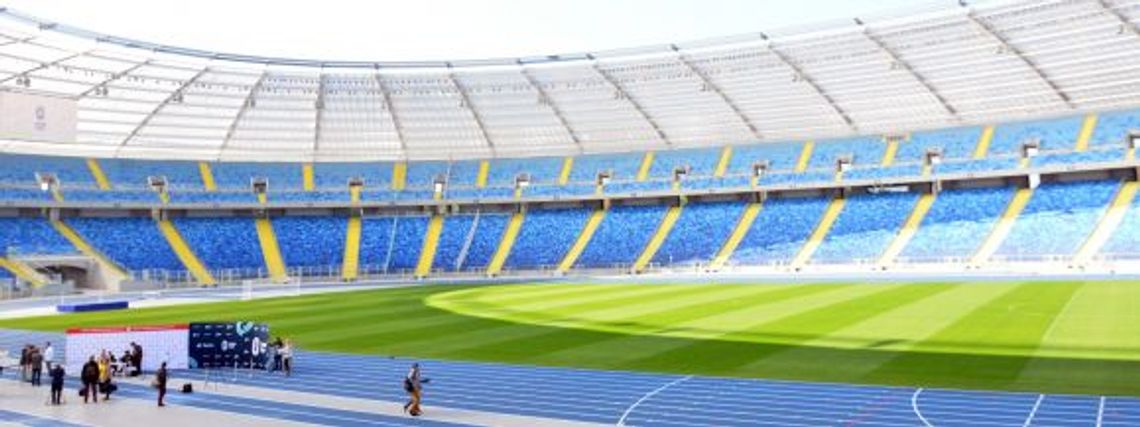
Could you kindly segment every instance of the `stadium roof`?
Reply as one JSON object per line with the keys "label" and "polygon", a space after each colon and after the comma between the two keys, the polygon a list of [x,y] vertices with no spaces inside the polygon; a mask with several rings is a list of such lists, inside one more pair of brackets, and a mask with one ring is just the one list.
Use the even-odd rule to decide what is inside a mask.
{"label": "stadium roof", "polygon": [[1140,2],[1117,0],[1032,0],[995,2],[880,19],[868,19],[821,29],[750,34],[698,42],[568,55],[455,62],[316,61],[227,54],[166,46],[100,34],[33,18],[5,8],[0,13],[0,90],[38,93],[78,100],[79,114],[77,143],[8,141],[4,150],[128,157],[295,161],[425,159],[550,155],[671,148],[886,133],[1140,106],[1140,86],[1134,52],[1140,51]]}

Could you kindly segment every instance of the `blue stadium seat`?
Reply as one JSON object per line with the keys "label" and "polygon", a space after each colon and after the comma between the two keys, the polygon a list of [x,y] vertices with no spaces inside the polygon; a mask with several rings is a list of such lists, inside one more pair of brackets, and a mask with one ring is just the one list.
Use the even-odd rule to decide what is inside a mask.
{"label": "blue stadium seat", "polygon": [[767,173],[760,178],[758,185],[778,185],[799,184],[801,185],[834,182],[835,174],[833,170],[816,170],[802,173],[787,172]]}
{"label": "blue stadium seat", "polygon": [[662,245],[654,256],[651,262],[660,265],[686,265],[698,263],[706,263],[714,257],[733,230],[746,205],[741,201],[723,202],[689,203],[683,207],[680,216]]}
{"label": "blue stadium seat", "polygon": [[645,153],[618,153],[616,154],[595,154],[579,156],[575,158],[570,177],[570,182],[577,183],[594,183],[599,171],[612,171],[611,180],[635,180]]}
{"label": "blue stadium seat", "polygon": [[100,159],[99,163],[106,176],[114,189],[148,189],[148,177],[166,177],[168,189],[203,190],[203,182],[196,162],[122,159]]}
{"label": "blue stadium seat", "polygon": [[1083,152],[1063,152],[1045,153],[1032,158],[1031,163],[1032,166],[1042,166],[1092,163],[1121,162],[1125,160],[1125,149],[1122,147],[1097,147],[1096,149]]}
{"label": "blue stadium seat", "polygon": [[713,148],[695,148],[657,151],[650,168],[649,177],[660,179],[671,179],[675,168],[687,166],[690,168],[689,177],[712,177],[720,158],[722,149],[718,147]]}
{"label": "blue stadium seat", "polygon": [[258,202],[256,197],[252,191],[246,190],[240,191],[219,191],[215,192],[197,191],[169,191],[170,203],[181,203],[192,204],[201,203],[206,204],[239,203],[244,203],[249,204]]}
{"label": "blue stadium seat", "polygon": [[1054,255],[1071,255],[1080,247],[1096,225],[1119,186],[1119,182],[1112,180],[1099,180],[1062,183],[1046,183],[1037,188],[1006,238],[995,254],[1016,259],[1024,257],[1030,258]]}
{"label": "blue stadium seat", "polygon": [[651,192],[669,191],[672,187],[672,180],[655,180],[642,182],[632,181],[612,181],[604,187],[605,194],[633,194]]}
{"label": "blue stadium seat", "polygon": [[427,216],[401,216],[397,217],[363,217],[362,222],[362,230],[359,262],[362,272],[375,272],[408,273],[415,269],[421,251],[429,219]]}
{"label": "blue stadium seat", "polygon": [[350,202],[351,196],[347,188],[338,190],[300,191],[272,191],[267,194],[267,200],[270,202],[288,202],[292,203],[301,202]]}
{"label": "blue stadium seat", "polygon": [[514,186],[516,177],[523,173],[530,174],[531,184],[557,184],[564,159],[560,157],[536,157],[534,158],[512,158],[496,159],[491,162],[488,180],[488,185]]}
{"label": "blue stadium seat", "polygon": [[1021,150],[1021,144],[1030,140],[1039,140],[1041,151],[1065,151],[1072,150],[1075,145],[1078,133],[1082,123],[1082,118],[1078,116],[1059,119],[1027,122],[1009,123],[996,126],[989,150],[989,155],[1019,154]]}
{"label": "blue stadium seat", "polygon": [[433,267],[450,271],[462,271],[484,269],[497,249],[497,247],[511,215],[501,213],[493,214],[455,215],[445,218]]}
{"label": "blue stadium seat", "polygon": [[757,217],[731,258],[732,264],[757,265],[790,261],[799,250],[815,228],[831,199],[817,197],[803,198],[781,198],[775,197],[765,201]]}
{"label": "blue stadium seat", "polygon": [[870,262],[876,261],[898,232],[911,212],[919,195],[912,193],[882,193],[874,194],[855,195],[848,198],[843,209],[825,238],[812,257],[811,262],[823,264],[829,263]]}
{"label": "blue stadium seat", "polygon": [[901,253],[897,261],[940,261],[946,258],[956,258],[960,261],[973,255],[992,230],[994,225],[1005,210],[1014,192],[1011,187],[984,188],[948,190],[937,195],[935,201],[919,226],[915,234]]}
{"label": "blue stadium seat", "polygon": [[117,203],[138,203],[157,204],[161,202],[160,198],[156,192],[149,190],[142,189],[138,190],[110,190],[72,189],[63,191],[64,201],[71,202]]}
{"label": "blue stadium seat", "polygon": [[576,263],[575,267],[596,268],[625,267],[633,263],[642,252],[663,218],[667,208],[658,205],[644,206],[635,206],[623,205],[611,208],[605,217]]}
{"label": "blue stadium seat", "polygon": [[232,277],[255,277],[266,269],[254,220],[246,217],[180,217],[171,220],[189,246],[206,267],[217,275],[217,271],[229,271]]}
{"label": "blue stadium seat", "polygon": [[908,164],[886,167],[878,166],[853,168],[843,174],[843,180],[878,180],[894,178],[913,177],[921,176],[923,168],[921,164]]}
{"label": "blue stadium seat", "polygon": [[133,271],[147,270],[184,271],[185,267],[177,257],[159,230],[155,221],[148,217],[110,218],[91,218],[77,217],[64,221],[96,248],[125,269]]}
{"label": "blue stadium seat", "polygon": [[753,165],[758,162],[765,161],[769,162],[769,171],[789,171],[794,170],[803,148],[803,144],[799,142],[776,142],[733,146],[733,154],[726,172],[726,176],[751,176]]}
{"label": "blue stadium seat", "polygon": [[356,162],[334,163],[319,162],[313,164],[314,174],[314,183],[317,189],[347,191],[349,180],[353,178],[362,178],[364,182],[364,188],[369,189],[386,190],[390,188],[393,165],[387,162]]}
{"label": "blue stadium seat", "polygon": [[21,185],[26,186],[39,184],[35,178],[35,173],[51,173],[55,175],[63,186],[71,188],[95,188],[96,184],[86,164],[86,159],[75,157],[60,157],[14,154],[0,155],[0,183]]}
{"label": "blue stadium seat", "polygon": [[[431,189],[437,176],[441,176],[448,177],[451,169],[450,164],[445,161],[416,161],[407,163],[406,178],[406,183],[405,187],[408,189]],[[458,180],[452,182],[449,177],[449,184],[456,185],[460,185],[462,181]],[[469,185],[474,185],[474,180],[472,179]]]}
{"label": "blue stadium seat", "polygon": [[1115,258],[1134,259],[1140,258],[1140,198],[1136,198],[1129,207],[1125,214],[1123,219],[1111,236],[1100,250],[1100,254]]}
{"label": "blue stadium seat", "polygon": [[252,178],[267,178],[269,190],[274,191],[303,190],[303,168],[301,163],[264,163],[242,162],[219,162],[211,164],[216,184],[219,189],[249,190]]}
{"label": "blue stadium seat", "polygon": [[0,201],[35,201],[48,202],[54,200],[52,194],[41,190],[37,188],[24,187],[22,188],[0,188]]}
{"label": "blue stadium seat", "polygon": [[477,160],[467,160],[463,161],[455,161],[450,163],[449,168],[449,174],[448,185],[451,187],[475,187],[477,184],[477,180],[481,162]]}
{"label": "blue stadium seat", "polygon": [[567,209],[532,209],[525,215],[522,226],[505,264],[507,268],[524,269],[552,268],[561,262],[566,253],[576,240],[580,231],[591,213],[590,209],[571,208]]}
{"label": "blue stadium seat", "polygon": [[1120,111],[1103,113],[1098,116],[1097,125],[1090,140],[1090,147],[1124,147],[1130,132],[1140,132],[1140,110],[1129,110],[1127,111]]}
{"label": "blue stadium seat", "polygon": [[982,133],[983,129],[979,127],[966,127],[941,130],[918,132],[912,134],[909,140],[900,142],[896,156],[895,163],[922,162],[928,149],[936,148],[941,149],[943,160],[960,159],[967,159],[971,158]]}
{"label": "blue stadium seat", "polygon": [[0,217],[0,256],[11,254],[71,254],[77,252],[73,245],[59,234],[50,224],[47,219],[41,218],[13,217]]}
{"label": "blue stadium seat", "polygon": [[347,225],[347,219],[339,216],[284,216],[272,218],[271,223],[276,235],[285,265],[294,273],[300,269],[302,275],[321,275],[338,274],[343,261],[344,247]]}
{"label": "blue stadium seat", "polygon": [[1002,158],[989,158],[977,160],[952,161],[944,162],[933,167],[933,175],[963,174],[1003,170],[1016,168],[1018,163],[1018,159],[1013,157],[1006,157]]}
{"label": "blue stadium seat", "polygon": [[879,137],[855,137],[842,139],[817,141],[812,152],[809,168],[834,168],[837,159],[844,156],[851,156],[853,166],[872,166],[880,164],[884,155],[887,144]]}

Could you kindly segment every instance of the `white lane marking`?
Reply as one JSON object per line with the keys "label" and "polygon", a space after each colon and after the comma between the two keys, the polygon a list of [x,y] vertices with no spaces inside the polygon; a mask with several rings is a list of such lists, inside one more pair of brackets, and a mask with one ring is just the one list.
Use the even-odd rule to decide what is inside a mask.
{"label": "white lane marking", "polygon": [[629,407],[626,410],[622,415],[616,425],[619,426],[625,426],[625,421],[635,408],[648,399],[670,387],[692,378],[691,374],[668,383],[649,392],[644,395]]}
{"label": "white lane marking", "polygon": [[1103,416],[1106,400],[1104,396],[1102,396],[1099,401],[1096,423],[1096,427],[1102,427]]}
{"label": "white lane marking", "polygon": [[1031,424],[1045,396],[1044,394],[1039,394],[1039,395],[1026,420],[1023,425],[1023,427],[1029,427]]}
{"label": "white lane marking", "polygon": [[923,415],[919,409],[918,404],[918,399],[920,395],[924,389],[919,387],[912,396],[911,401],[912,408],[914,413],[919,419],[925,427],[934,427]]}

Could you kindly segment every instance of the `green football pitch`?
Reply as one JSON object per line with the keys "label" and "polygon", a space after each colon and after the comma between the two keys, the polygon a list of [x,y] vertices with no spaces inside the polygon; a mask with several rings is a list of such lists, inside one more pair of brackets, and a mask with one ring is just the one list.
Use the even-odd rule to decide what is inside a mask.
{"label": "green football pitch", "polygon": [[0,327],[60,331],[69,327],[221,320],[255,320],[269,322],[274,333],[293,338],[302,349],[430,358],[818,381],[1102,394],[1140,395],[1140,282],[1086,282],[765,284],[579,285],[572,284],[457,286],[428,286],[178,306],[0,321]]}

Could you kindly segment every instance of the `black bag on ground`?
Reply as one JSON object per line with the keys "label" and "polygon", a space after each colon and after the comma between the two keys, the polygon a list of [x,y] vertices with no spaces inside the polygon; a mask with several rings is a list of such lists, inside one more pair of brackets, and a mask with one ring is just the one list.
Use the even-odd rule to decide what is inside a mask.
{"label": "black bag on ground", "polygon": [[181,391],[183,393],[192,393],[193,391],[192,384],[190,383],[186,383],[182,386]]}

